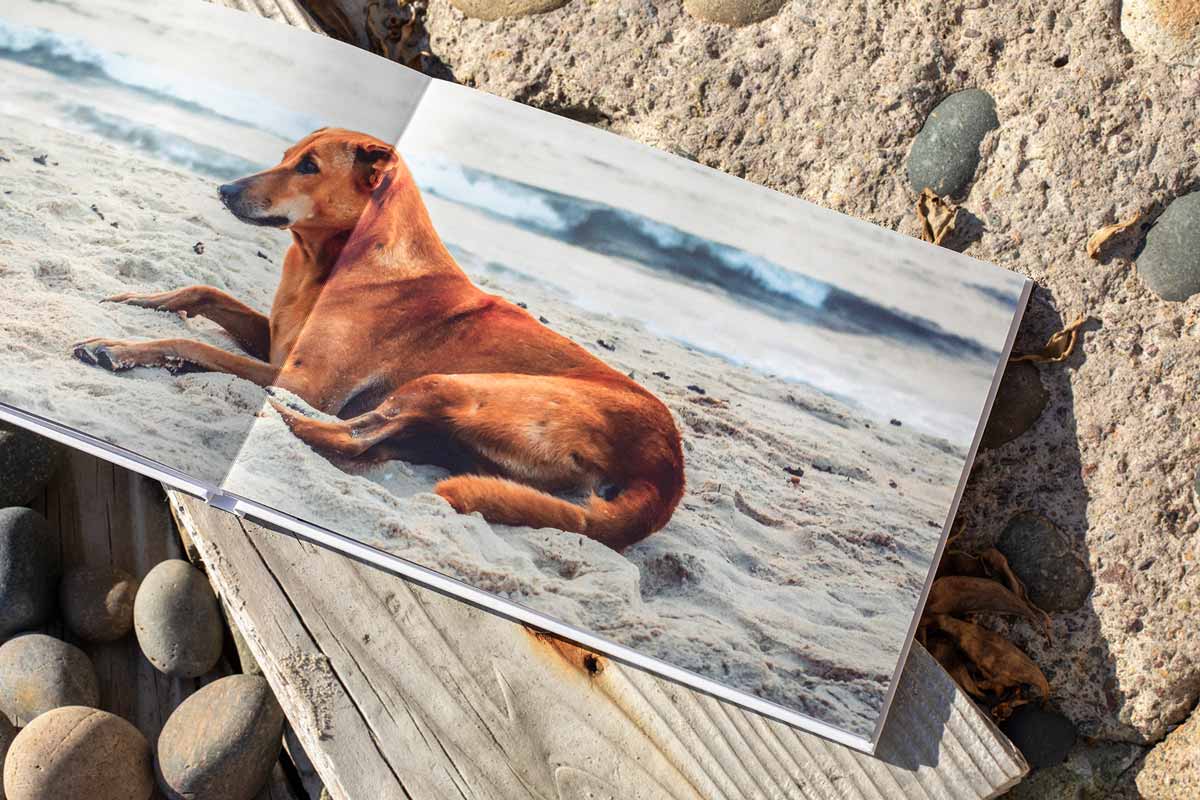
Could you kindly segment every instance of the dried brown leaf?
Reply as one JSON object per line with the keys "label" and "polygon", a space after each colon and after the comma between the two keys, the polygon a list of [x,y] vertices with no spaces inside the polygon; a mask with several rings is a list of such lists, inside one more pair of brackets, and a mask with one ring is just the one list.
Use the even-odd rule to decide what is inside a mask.
{"label": "dried brown leaf", "polygon": [[921,229],[921,239],[939,246],[954,229],[958,207],[946,198],[939,197],[931,188],[926,187],[918,198],[916,212]]}
{"label": "dried brown leaf", "polygon": [[983,552],[980,558],[991,576],[1002,580],[1006,587],[1030,607],[1038,616],[1038,621],[1046,637],[1050,636],[1050,616],[1031,600],[1024,584],[1012,570],[1005,556],[996,548],[992,547]]}
{"label": "dried brown leaf", "polygon": [[1024,361],[1056,363],[1065,360],[1073,353],[1078,341],[1078,331],[1087,319],[1087,315],[1080,315],[1077,319],[1065,328],[1055,333],[1051,336],[1042,350],[1036,353],[1026,354],[1010,358],[1011,364]]}
{"label": "dried brown leaf", "polygon": [[306,0],[305,7],[325,32],[342,41],[354,44],[359,42],[353,26],[344,12],[335,0]]}
{"label": "dried brown leaf", "polygon": [[985,695],[979,688],[962,654],[953,641],[943,635],[936,634],[929,637],[927,649],[930,653],[963,690],[976,697],[981,698]]}
{"label": "dried brown leaf", "polygon": [[951,638],[983,678],[978,683],[978,688],[986,693],[1004,698],[1011,692],[1019,692],[1022,686],[1030,686],[1036,689],[1043,700],[1049,698],[1049,684],[1043,673],[1028,656],[1001,636],[976,625],[962,621],[946,615],[935,615],[930,618],[931,625]]}
{"label": "dried brown leaf", "polygon": [[956,575],[966,575],[980,577],[985,577],[987,573],[980,558],[962,551],[946,551],[943,555],[937,571],[937,577]]}
{"label": "dried brown leaf", "polygon": [[1087,254],[1090,258],[1097,259],[1101,248],[1111,239],[1122,234],[1141,221],[1143,215],[1140,211],[1136,211],[1127,218],[1116,223],[1104,226],[1090,236],[1085,247]]}
{"label": "dried brown leaf", "polygon": [[994,546],[981,553],[980,560],[987,569],[990,575],[1000,577],[1009,590],[1024,600],[1029,601],[1026,588],[1023,583],[1013,572],[1005,556]]}
{"label": "dried brown leaf", "polygon": [[1030,702],[1030,698],[1026,697],[1019,692],[1010,692],[998,701],[992,704],[990,710],[994,719],[1000,722],[1007,720],[1012,714],[1015,709]]}
{"label": "dried brown leaf", "polygon": [[993,613],[1019,616],[1039,627],[1048,635],[1049,620],[1046,614],[995,580],[988,578],[965,576],[947,576],[937,579],[933,584],[926,604],[925,613],[929,615],[949,615],[960,617],[975,613]]}

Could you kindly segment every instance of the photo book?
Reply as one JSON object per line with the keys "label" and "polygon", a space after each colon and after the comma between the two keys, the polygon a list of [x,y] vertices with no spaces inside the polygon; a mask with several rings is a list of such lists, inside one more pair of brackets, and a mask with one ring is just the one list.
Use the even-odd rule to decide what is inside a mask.
{"label": "photo book", "polygon": [[4,0],[0,23],[0,417],[156,478],[225,510],[305,538],[511,619],[868,753],[878,738],[1031,286],[1023,276],[755,185],[612,133],[422,74],[334,40],[201,2]]}

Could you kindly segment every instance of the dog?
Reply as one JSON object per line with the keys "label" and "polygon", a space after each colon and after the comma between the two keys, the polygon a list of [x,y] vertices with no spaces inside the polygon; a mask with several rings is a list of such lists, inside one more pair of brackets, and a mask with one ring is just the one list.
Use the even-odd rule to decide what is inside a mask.
{"label": "dog", "polygon": [[461,270],[438,235],[407,165],[392,146],[369,135],[340,129],[320,129],[287,150],[278,166],[219,187],[220,200],[241,222],[290,230],[292,237],[269,317],[209,285],[152,294],[120,294],[105,301],[208,318],[229,333],[245,355],[183,338],[141,342],[93,338],[74,345],[73,354],[84,363],[115,371],[141,367],[230,373],[268,389],[281,387],[337,421],[318,420],[271,399],[295,436],[332,460],[374,462],[399,458],[449,466],[453,474],[433,489],[461,514],[478,512],[491,523],[553,528],[581,533],[619,551],[666,526],[685,490],[681,438],[670,412],[651,392],[505,299],[481,291]]}

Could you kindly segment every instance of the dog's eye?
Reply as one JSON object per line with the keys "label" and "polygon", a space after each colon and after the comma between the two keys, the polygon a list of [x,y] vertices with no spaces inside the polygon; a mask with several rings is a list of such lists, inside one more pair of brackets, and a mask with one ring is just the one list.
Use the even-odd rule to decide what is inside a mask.
{"label": "dog's eye", "polygon": [[295,171],[302,174],[315,174],[319,172],[317,165],[311,158],[306,156],[298,164]]}

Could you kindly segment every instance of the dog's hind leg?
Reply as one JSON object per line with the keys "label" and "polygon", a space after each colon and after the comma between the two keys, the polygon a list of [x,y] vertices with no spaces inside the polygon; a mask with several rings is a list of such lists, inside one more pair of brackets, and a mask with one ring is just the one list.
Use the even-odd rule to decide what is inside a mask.
{"label": "dog's hind leg", "polygon": [[270,356],[270,325],[268,317],[214,287],[198,285],[164,292],[147,294],[125,293],[107,298],[101,302],[119,303],[151,309],[178,313],[188,316],[203,316],[228,332],[245,352],[261,360],[268,360]]}
{"label": "dog's hind leg", "polygon": [[[513,374],[430,375],[405,383],[373,411],[342,422],[308,418],[275,401],[275,406],[298,437],[318,450],[346,457],[375,454],[389,438],[398,437],[415,426],[440,431],[499,471],[496,475],[459,475],[439,483],[434,490],[461,513],[479,512],[492,523],[556,528],[582,533],[616,549],[626,547],[665,525],[682,493],[683,471],[677,432],[667,410],[652,399],[603,383],[565,377]],[[550,491],[592,489],[609,480],[620,488],[612,499],[594,494],[584,507],[555,496]]]}
{"label": "dog's hind leg", "polygon": [[427,376],[406,383],[393,392],[376,409],[346,420],[329,421],[312,418],[293,409],[273,396],[270,401],[294,435],[318,451],[347,458],[357,457],[374,447],[379,454],[384,450],[376,447],[389,438],[403,433],[404,429],[413,423],[438,419],[438,407],[443,407],[448,400],[440,390],[446,382],[446,376]]}

